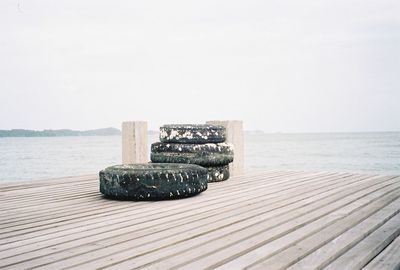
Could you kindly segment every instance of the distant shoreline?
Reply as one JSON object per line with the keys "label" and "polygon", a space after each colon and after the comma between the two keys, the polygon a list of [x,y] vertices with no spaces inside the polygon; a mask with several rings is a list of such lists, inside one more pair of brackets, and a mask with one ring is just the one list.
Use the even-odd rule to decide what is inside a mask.
{"label": "distant shoreline", "polygon": [[51,130],[51,129],[39,131],[35,130],[18,129],[6,130],[0,130],[0,137],[58,137],[81,136],[108,136],[121,135],[121,131],[116,128],[103,128],[99,129],[80,131],[67,129]]}

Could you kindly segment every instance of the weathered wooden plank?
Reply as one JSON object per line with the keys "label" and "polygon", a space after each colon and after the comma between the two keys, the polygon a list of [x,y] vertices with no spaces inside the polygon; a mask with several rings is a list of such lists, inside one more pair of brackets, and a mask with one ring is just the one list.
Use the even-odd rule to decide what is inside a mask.
{"label": "weathered wooden plank", "polygon": [[[389,205],[383,208],[360,223],[314,251],[298,262],[287,268],[292,270],[299,269],[308,269],[312,268],[321,269],[326,266],[337,258],[342,255],[384,224],[395,215],[397,215],[400,211],[400,203],[398,199]],[[292,249],[297,250],[298,254],[304,253],[304,246],[303,248],[304,242],[296,244]],[[379,267],[374,269],[380,269]]]}
{"label": "weathered wooden plank", "polygon": [[[198,239],[192,239],[193,237],[189,240],[193,240],[192,242],[194,241],[194,243],[189,243],[192,245],[195,244],[195,245],[199,243]],[[156,253],[158,254],[153,254],[150,256],[154,259],[153,260],[159,255],[159,252]],[[185,251],[190,250],[192,247],[193,246],[188,246],[185,248],[182,249]],[[265,226],[261,224],[260,226],[259,224],[259,228],[264,229],[265,227]],[[218,234],[219,236],[224,235],[223,232],[223,231]],[[211,240],[209,239],[208,239],[204,242],[208,242]],[[309,201],[305,200],[305,203],[309,203]],[[271,222],[270,220],[268,224],[271,225],[272,220]],[[254,217],[257,218],[263,218],[261,217]],[[142,245],[140,248],[144,248]],[[177,248],[179,247],[176,247],[173,249]],[[157,244],[162,244],[160,243],[159,243]],[[180,254],[179,251],[178,254]],[[306,211],[308,211],[307,209]],[[246,220],[248,220],[247,218]],[[228,233],[227,235],[229,235]],[[150,244],[152,244],[151,242]],[[136,251],[135,253],[137,253]]]}
{"label": "weathered wooden plank", "polygon": [[[15,231],[18,229],[18,225],[22,225],[26,224],[30,228],[34,227],[36,220],[43,224],[47,220],[51,220],[52,224],[56,221],[58,222],[61,220],[54,220],[57,218],[66,217],[70,220],[74,216],[75,212],[81,213],[83,211],[79,211],[80,207],[75,208],[71,210],[70,204],[64,204],[65,207],[63,208],[61,213],[53,210],[55,207],[52,205],[50,213],[47,209],[43,210],[45,214],[39,214],[36,212],[30,214],[34,217],[30,217],[30,215],[22,214],[23,218],[17,221],[23,220],[22,222],[12,221],[7,218],[7,221],[4,222],[5,226],[0,226],[2,229],[9,228]],[[86,207],[92,205],[96,206],[100,211],[104,212],[105,208],[110,205],[116,205],[120,207],[121,203],[115,201],[111,201],[103,200],[100,197],[100,200],[97,200],[94,205],[93,200],[85,200],[79,202],[79,206],[84,207],[85,212],[91,211],[91,214],[97,210],[94,208]],[[297,179],[291,183],[292,184],[299,180],[296,176]],[[135,206],[140,204],[141,203],[136,203]],[[108,209],[110,210],[114,212],[114,209]],[[3,230],[1,231],[4,233],[7,231]],[[75,200],[74,204],[78,203]],[[62,215],[60,217],[59,213]]]}
{"label": "weathered wooden plank", "polygon": [[86,184],[78,185],[73,188],[61,188],[57,190],[46,188],[46,192],[35,193],[27,194],[20,194],[14,198],[7,196],[5,201],[1,202],[1,210],[6,210],[10,208],[10,206],[17,204],[24,208],[24,204],[29,207],[32,207],[36,203],[45,201],[52,197],[52,198],[72,196],[83,193],[93,191],[97,191],[96,186],[92,183],[88,183]]}
{"label": "weathered wooden plank", "polygon": [[388,246],[377,256],[362,269],[369,270],[373,270],[377,269],[382,270],[389,270],[396,269],[396,270],[400,269],[400,238],[399,236]]}
{"label": "weathered wooden plank", "polygon": [[[307,255],[315,251],[315,255],[312,261],[308,260],[309,264],[307,269],[314,268],[321,269],[334,260],[360,241],[383,225],[389,220],[395,216],[400,212],[400,199],[398,199],[385,206],[385,200],[377,208],[378,212],[372,214],[360,223],[356,224],[365,216],[361,216],[361,212],[353,213],[356,214],[347,217],[329,226],[299,242],[296,243],[287,249],[259,264],[253,269],[265,269],[266,266],[269,269],[285,269],[294,263],[301,260]],[[321,262],[317,262],[325,255],[325,259],[328,253],[328,258]],[[399,225],[400,218],[395,218]],[[328,250],[324,245],[331,246]],[[292,269],[298,269],[295,265]],[[345,269],[343,268],[334,268],[337,269]],[[396,193],[400,196],[400,192]]]}
{"label": "weathered wooden plank", "polygon": [[347,252],[334,261],[326,267],[327,270],[334,269],[342,269],[346,268],[351,269],[360,269],[365,266],[389,244],[397,237],[400,235],[400,216],[399,214],[388,221],[382,226],[372,233],[351,249]]}
{"label": "weathered wooden plank", "polygon": [[[46,188],[46,190],[39,192],[40,196],[43,196],[52,203],[56,201],[56,199],[65,195],[62,189],[58,192],[51,192],[53,191]],[[87,191],[92,190],[90,191],[95,191],[100,195],[98,192],[98,180],[94,181],[90,181],[90,185],[87,189],[83,189],[78,186],[75,190],[74,195],[79,194],[83,194]],[[223,189],[228,188],[241,183],[247,182],[253,178],[250,175],[243,180],[240,178],[235,178],[228,182],[224,186],[220,187]],[[283,175],[301,175],[301,173],[285,173],[287,174],[281,172],[280,174],[267,175],[264,177],[271,177],[270,180],[273,181],[272,177],[276,177],[281,176],[277,179],[281,180],[284,179]],[[43,202],[42,198],[38,198],[36,204],[28,203],[25,208],[29,208],[29,211],[31,211],[33,207],[37,206],[43,208]],[[32,194],[22,194],[24,195],[19,197],[23,198],[28,198],[32,196]],[[23,203],[20,203],[18,209],[21,209]],[[6,207],[4,208],[8,209],[11,207]],[[257,176],[260,177],[260,175]]]}
{"label": "weathered wooden plank", "polygon": [[[9,203],[8,207],[4,206],[8,214],[9,212],[15,211],[28,210],[26,211],[33,210],[34,206],[38,206],[39,210],[41,207],[42,209],[44,204],[51,205],[52,205],[58,202],[69,202],[77,198],[85,198],[90,197],[94,195],[98,195],[98,191],[93,189],[94,188],[90,188],[87,192],[81,192],[77,191],[70,194],[64,194],[57,198],[57,194],[53,195],[50,195],[44,198],[36,200],[35,202],[23,202]],[[4,208],[0,210],[1,212]]]}
{"label": "weathered wooden plank", "polygon": [[11,191],[1,192],[2,197],[1,202],[6,203],[9,201],[31,201],[47,195],[56,194],[63,194],[60,192],[64,191],[74,191],[76,192],[82,189],[84,190],[92,187],[95,182],[99,180],[95,179],[92,179],[89,181],[77,182],[68,184],[48,185],[42,186],[29,189],[24,189]]}
{"label": "weathered wooden plank", "polygon": [[[244,221],[234,223],[234,224],[228,227],[224,227],[217,223],[213,224],[218,226],[215,228],[222,228],[223,230],[219,230],[206,234],[200,234],[195,237],[196,230],[191,230],[189,236],[185,232],[184,236],[187,236],[186,240],[190,240],[192,246],[183,248],[182,250],[180,246],[174,246],[174,248],[170,248],[172,247],[167,245],[161,251],[159,248],[162,243],[156,241],[152,241],[148,242],[146,246],[142,245],[138,247],[142,249],[145,248],[147,249],[153,246],[153,248],[157,250],[155,255],[154,253],[149,253],[144,256],[147,263],[156,260],[158,256],[165,256],[173,254],[178,254],[192,247],[194,247],[202,243],[206,243],[213,239],[213,238],[223,236],[224,234],[228,234],[246,226],[253,225],[258,222],[262,221],[263,218],[268,218],[264,215],[253,216],[253,218],[245,218]],[[286,206],[286,209],[280,208],[273,212],[268,213],[272,216],[280,214],[284,220],[285,216],[281,214],[287,213],[288,209]],[[310,202],[310,198],[306,198],[306,200],[300,200],[290,206],[293,210],[301,206],[300,201],[305,204]],[[143,262],[143,257],[135,258],[135,266]],[[275,208],[275,204],[264,204],[263,207],[268,209],[270,206],[273,210]],[[109,256],[108,259],[110,261],[118,261],[118,258]],[[127,256],[122,253],[117,252],[116,255],[122,258]],[[173,241],[178,241],[177,237],[173,236]],[[139,254],[139,250],[134,249],[135,254]],[[320,196],[319,198],[315,198],[316,202],[317,201],[324,196]],[[98,260],[102,261],[108,258],[100,258]],[[241,212],[246,212],[244,208]],[[270,226],[271,224],[272,220],[269,224]],[[290,199],[287,201],[290,202]]]}
{"label": "weathered wooden plank", "polygon": [[[227,228],[227,224],[234,225],[236,229],[244,226],[248,224],[260,222],[261,217],[260,213],[256,213],[242,208],[238,210],[237,207],[233,208],[240,214],[241,221],[235,212],[231,213],[230,216],[218,215],[216,220],[207,220],[201,217],[193,225],[187,224],[182,225],[168,223],[169,228],[163,231],[156,231],[149,233],[146,238],[136,239],[138,232],[136,232],[130,236],[126,234],[99,241],[95,243],[106,248],[100,250],[96,250],[95,254],[90,257],[84,255],[77,258],[73,258],[61,261],[57,264],[48,265],[46,268],[57,267],[71,263],[76,263],[82,260],[95,260],[95,263],[101,264],[103,260],[110,259],[103,257],[113,252],[123,257],[126,257],[123,251],[127,250],[127,253],[140,254],[140,249],[149,248],[159,249],[162,246],[168,247],[168,243],[165,244],[166,241],[180,241],[180,238],[185,239],[192,239],[196,234],[201,236],[206,235],[205,232],[210,232],[214,233],[217,229]],[[65,256],[72,253],[86,253],[88,248],[94,247],[91,245],[65,252]],[[258,209],[265,209],[267,205],[274,209],[274,204],[265,203]],[[78,267],[91,268],[100,267],[97,265],[84,265]],[[275,215],[280,211],[284,214],[284,209],[276,208]],[[224,214],[230,212],[224,210]],[[115,261],[116,257],[111,259]],[[244,215],[245,212],[249,217]],[[151,228],[155,228],[152,224]],[[267,212],[271,212],[269,209]],[[273,213],[268,214],[273,215]]]}
{"label": "weathered wooden plank", "polygon": [[77,191],[83,188],[92,187],[94,182],[99,180],[95,178],[89,181],[77,182],[65,184],[52,185],[52,186],[49,185],[38,187],[27,189],[21,189],[10,191],[0,191],[1,197],[0,201],[5,203],[11,201],[16,201],[33,200],[37,198],[43,197],[52,193],[59,193],[63,191]]}
{"label": "weathered wooden plank", "polygon": [[[176,207],[173,209],[178,209],[179,212],[182,212],[182,201],[167,201],[165,202],[159,202],[147,203],[147,209],[141,211],[146,213],[147,215],[151,214],[149,207],[153,206],[153,209],[155,209],[159,212],[164,212],[172,210],[164,207],[160,209],[157,205],[160,204],[171,206],[171,205]],[[213,201],[214,205],[217,201],[214,200],[225,201],[226,196],[222,193],[215,197],[209,196],[205,199],[201,199],[200,205],[196,205],[190,204],[189,207],[196,208],[202,204]],[[9,237],[17,235],[21,233],[15,228],[11,231],[12,235],[7,234],[7,232],[3,230],[1,238]],[[30,224],[25,227],[29,227],[23,233],[30,232],[34,232],[39,231],[44,229],[43,226],[37,229],[33,228],[33,224]],[[237,196],[235,197],[231,197],[231,199],[238,197],[243,198],[242,193],[242,189],[238,188],[229,194]],[[257,191],[259,192],[263,192],[261,196],[273,193],[277,189],[270,189],[269,193],[265,193],[264,191]],[[50,224],[46,224],[50,226],[52,224],[57,224],[59,223],[53,220]],[[193,198],[190,200],[196,200],[201,197]],[[209,194],[212,194],[212,191],[209,191]],[[138,203],[134,203],[135,207]],[[262,185],[257,186],[262,188]],[[1,244],[5,242],[0,241]],[[295,184],[295,181],[291,182]],[[131,214],[136,214],[135,212]],[[126,215],[123,217],[126,218]],[[294,188],[296,187],[292,187],[292,189]],[[103,207],[99,208],[102,209]],[[287,185],[281,185],[286,186]],[[137,216],[134,217],[137,218]],[[282,187],[277,187],[280,188]]]}
{"label": "weathered wooden plank", "polygon": [[[166,204],[168,202],[162,202],[162,204]],[[177,202],[175,203],[180,203],[178,202]],[[170,203],[169,201],[168,203]],[[136,203],[135,204],[136,206]],[[158,207],[158,209],[159,209],[159,208]]]}
{"label": "weathered wooden plank", "polygon": [[[114,202],[102,200],[96,202],[91,198],[87,198],[85,199],[73,200],[75,207],[71,209],[71,204],[66,204],[64,203],[56,205],[52,205],[51,208],[43,207],[34,211],[28,212],[24,212],[16,211],[16,215],[14,216],[11,214],[5,215],[3,219],[0,224],[1,229],[4,226],[12,226],[26,222],[34,222],[37,220],[52,219],[50,218],[61,217],[67,215],[72,215],[78,213],[84,213],[88,211],[93,211],[97,209],[101,206],[104,208],[108,208],[116,206],[127,207],[120,204],[116,201]],[[118,207],[115,208],[118,209]]]}
{"label": "weathered wooden plank", "polygon": [[[69,208],[66,210],[71,211],[70,207],[69,209],[70,203],[69,205],[68,200],[66,204],[65,205]],[[97,192],[94,194],[99,195],[96,197],[98,197],[101,195]],[[43,210],[43,203],[41,208],[38,209]],[[54,206],[52,204],[51,206],[52,210]],[[107,200],[108,202],[111,200]],[[31,210],[33,209],[29,209]],[[31,212],[33,211],[29,211]]]}
{"label": "weathered wooden plank", "polygon": [[[31,203],[26,206],[22,208],[20,203],[18,209],[14,210],[9,210],[10,207],[6,208],[8,210],[1,210],[4,214],[9,212],[10,214],[14,216],[18,213],[24,215],[27,213],[32,213],[36,209],[44,211],[43,201],[40,197],[34,205]],[[102,195],[98,191],[98,179],[96,182],[92,182],[90,187],[87,189],[82,189],[76,190],[71,194],[86,194],[89,192],[98,195],[97,197]],[[235,183],[230,184],[230,183],[218,188],[222,190],[234,188],[239,188],[240,185],[244,184],[249,183],[255,180],[254,177],[248,177],[245,181],[238,179],[241,181],[234,181]],[[61,193],[49,193],[44,195],[52,204],[51,208],[53,209],[58,203],[57,199],[62,198],[65,194]],[[267,176],[269,181],[273,182],[273,179],[288,180],[284,178],[287,176],[299,175],[299,173],[291,173],[289,174],[280,174],[271,176],[269,175]],[[69,207],[70,201],[64,202],[63,200],[63,204]],[[278,184],[276,183],[267,183],[270,184]],[[259,180],[260,174],[257,179]],[[79,202],[80,205],[83,202]],[[26,196],[31,196],[29,195],[23,195]]]}
{"label": "weathered wooden plank", "polygon": [[[172,219],[176,219],[179,222],[183,222],[182,219],[174,214],[169,214],[171,215],[167,215]],[[135,225],[130,227],[137,229],[141,224],[140,225],[140,220],[137,220],[138,216],[137,218],[136,214],[133,220],[134,220],[139,223],[137,225],[133,224],[132,225]],[[212,206],[215,207],[219,212],[222,208],[220,206],[213,204]],[[204,213],[207,213],[212,214],[207,208],[201,209]],[[156,223],[154,224],[157,224],[158,221],[159,223],[161,219],[155,217],[154,220]],[[125,229],[127,228],[122,224],[118,222],[116,223],[120,226],[123,225],[121,226]],[[38,245],[37,240],[36,238],[34,243],[37,248]],[[150,224],[146,223],[148,224],[143,224],[143,225],[146,229]],[[78,236],[74,235],[73,237],[78,237],[76,238],[80,240],[79,234]],[[144,220],[149,219],[147,214],[147,218],[145,215]],[[22,243],[20,242],[16,243],[16,244],[20,245]],[[17,251],[13,250],[12,252],[13,254]],[[197,216],[198,214],[199,213],[194,214]],[[231,203],[232,207],[234,204]],[[125,236],[125,234],[121,234],[124,236]],[[104,222],[100,223],[103,224],[104,224]],[[61,241],[64,241],[62,238]],[[168,213],[171,211],[167,211]],[[114,238],[114,234],[113,237],[111,238]],[[274,190],[270,191],[273,192],[273,191]],[[225,201],[227,200],[225,199],[224,199]],[[97,224],[96,224],[97,226],[99,225]],[[54,248],[55,247],[51,248],[54,249]],[[147,220],[150,221],[152,220]]]}
{"label": "weathered wooden plank", "polygon": [[[398,231],[388,223],[396,224],[396,204],[400,194],[400,182],[392,177],[369,176],[320,172],[313,173],[272,171],[265,173],[246,174],[226,182],[213,184],[205,194],[185,200],[157,202],[123,202],[104,200],[97,192],[97,176],[71,178],[69,184],[60,179],[54,182],[33,183],[29,186],[19,185],[0,186],[1,200],[0,213],[11,220],[0,219],[0,265],[7,269],[39,267],[43,269],[55,269],[70,267],[78,269],[107,268],[117,269],[139,267],[161,269],[175,267],[191,268],[243,266],[265,267],[264,263],[277,268],[289,266],[302,258],[304,262],[320,250],[325,252],[320,261],[327,264],[326,258],[335,258],[341,255],[334,263],[354,252],[372,247],[373,252],[368,251],[368,256],[361,258],[362,262],[370,260],[393,240]],[[339,244],[332,250],[332,240]],[[383,234],[375,235],[379,230],[384,230]],[[301,261],[291,267],[300,266]],[[313,268],[319,266],[311,263]]]}
{"label": "weathered wooden plank", "polygon": [[[299,216],[289,216],[290,220],[282,225],[265,230],[266,226],[256,230],[252,228],[249,232],[245,233],[242,231],[239,233],[206,245],[184,253],[182,257],[177,256],[164,261],[157,265],[160,269],[171,264],[183,267],[195,267],[216,267],[230,260],[232,261],[226,264],[222,269],[239,269],[255,263],[266,256],[271,256],[281,251],[291,245],[307,236],[317,232],[323,228],[343,218],[343,215],[347,215],[360,208],[360,205],[369,204],[370,201],[382,197],[393,188],[390,186],[371,190],[353,193],[343,198],[332,201],[325,205],[307,213]],[[371,206],[367,206],[367,211],[375,211],[377,207],[381,206],[380,202]],[[153,268],[155,265],[150,265],[149,268]],[[195,260],[190,263],[190,259]],[[394,197],[399,195],[395,193]],[[201,258],[198,258],[200,253]]]}
{"label": "weathered wooden plank", "polygon": [[[37,246],[37,240],[39,239],[35,239],[35,243]],[[19,242],[16,244],[20,245],[23,243]],[[52,237],[54,235],[53,233]],[[208,212],[210,211],[205,211]],[[114,216],[113,219],[114,221]],[[207,210],[206,208],[205,210]],[[219,210],[218,208],[217,210]],[[117,221],[118,223],[118,220]],[[181,221],[180,220],[180,222],[181,222]]]}
{"label": "weathered wooden plank", "polygon": [[91,181],[98,178],[98,174],[91,174],[89,175],[85,175],[66,177],[55,178],[42,180],[23,181],[19,182],[6,182],[0,184],[0,192],[17,192],[29,190],[36,188],[40,189],[47,186],[53,186],[60,185],[64,186],[66,185],[70,185],[75,182]]}

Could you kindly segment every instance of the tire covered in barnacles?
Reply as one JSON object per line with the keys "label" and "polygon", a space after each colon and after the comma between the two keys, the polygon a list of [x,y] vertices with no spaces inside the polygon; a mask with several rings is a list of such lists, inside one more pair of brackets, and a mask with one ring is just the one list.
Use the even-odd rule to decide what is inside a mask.
{"label": "tire covered in barnacles", "polygon": [[220,166],[230,164],[233,160],[233,154],[224,154],[208,152],[188,153],[183,153],[165,152],[157,153],[151,152],[151,161],[155,163],[180,163],[195,164],[206,167],[213,166]]}
{"label": "tire covered in barnacles", "polygon": [[156,142],[151,145],[151,152],[154,153],[172,152],[175,153],[201,153],[205,152],[212,153],[216,153],[230,155],[234,155],[233,145],[226,143],[217,143],[195,144],[190,144],[170,143]]}
{"label": "tire covered in barnacles", "polygon": [[155,200],[172,199],[193,196],[207,189],[207,169],[200,166],[189,164],[164,164],[151,163],[147,164],[140,164],[118,165],[109,167],[99,172],[100,184],[100,192],[106,196],[113,199],[128,200]]}
{"label": "tire covered in barnacles", "polygon": [[165,125],[160,128],[160,141],[170,143],[192,143],[196,144],[211,143],[217,143],[224,142],[226,138],[226,131],[225,127],[216,125],[197,125],[183,124],[181,125]]}
{"label": "tire covered in barnacles", "polygon": [[208,174],[207,179],[209,183],[212,182],[218,182],[227,180],[230,176],[229,171],[229,165],[224,165],[226,166],[208,167],[206,167]]}

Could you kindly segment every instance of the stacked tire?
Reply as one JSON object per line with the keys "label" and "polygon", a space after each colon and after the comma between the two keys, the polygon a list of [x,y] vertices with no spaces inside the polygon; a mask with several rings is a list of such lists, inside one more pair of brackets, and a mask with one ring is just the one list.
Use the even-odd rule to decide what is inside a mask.
{"label": "stacked tire", "polygon": [[160,128],[160,142],[153,143],[151,147],[151,161],[155,163],[186,163],[199,165],[206,168],[208,172],[207,178],[209,182],[217,182],[229,179],[229,165],[233,160],[234,154],[232,145],[225,143],[226,137],[226,131],[223,126],[211,125],[165,125]]}

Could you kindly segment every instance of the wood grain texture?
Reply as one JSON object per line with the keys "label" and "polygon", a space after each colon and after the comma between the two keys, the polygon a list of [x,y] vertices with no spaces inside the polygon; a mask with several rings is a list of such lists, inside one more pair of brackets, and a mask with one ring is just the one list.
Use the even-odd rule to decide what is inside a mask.
{"label": "wood grain texture", "polygon": [[373,269],[387,270],[396,269],[396,270],[400,269],[400,238],[399,236],[388,246],[377,256],[363,269],[368,270],[375,270]]}
{"label": "wood grain texture", "polygon": [[395,269],[399,267],[400,229],[400,177],[326,172],[293,172],[267,171],[247,173],[219,183],[210,183],[207,191],[197,196],[185,199],[153,202],[116,201],[106,199],[98,192],[99,180],[94,175],[64,178],[42,181],[0,185],[0,268],[5,269],[160,269],[320,269],[324,268],[339,269]]}

